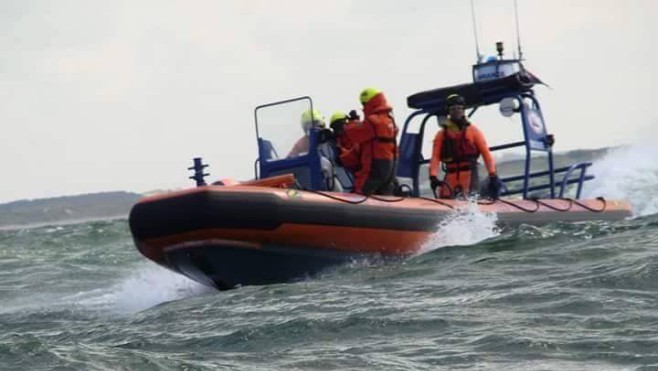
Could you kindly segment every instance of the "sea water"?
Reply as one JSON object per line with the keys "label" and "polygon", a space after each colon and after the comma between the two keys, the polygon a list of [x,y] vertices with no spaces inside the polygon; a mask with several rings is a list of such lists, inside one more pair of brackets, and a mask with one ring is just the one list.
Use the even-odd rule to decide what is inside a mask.
{"label": "sea water", "polygon": [[600,177],[589,187],[587,195],[626,198],[634,204],[634,218],[616,222],[558,223],[540,227],[524,225],[507,230],[496,227],[495,216],[469,210],[437,225],[437,232],[419,255],[398,263],[345,266],[314,279],[296,283],[241,288],[223,292],[214,291],[151,263],[136,252],[125,219],[6,230],[0,231],[0,370],[434,370],[438,369],[523,370],[658,370],[658,165],[636,160],[657,151],[649,146],[616,150],[592,170]]}

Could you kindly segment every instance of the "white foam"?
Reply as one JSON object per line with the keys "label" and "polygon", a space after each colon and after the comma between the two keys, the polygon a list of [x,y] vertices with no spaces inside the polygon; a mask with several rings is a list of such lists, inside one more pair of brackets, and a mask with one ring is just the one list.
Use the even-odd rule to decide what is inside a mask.
{"label": "white foam", "polygon": [[162,303],[199,295],[214,291],[214,289],[204,286],[176,273],[149,262],[143,262],[136,268],[135,272],[129,275],[118,283],[108,288],[101,288],[69,296],[66,300],[88,309],[105,310],[122,315],[129,315],[152,307]]}
{"label": "white foam", "polygon": [[421,249],[419,253],[424,253],[438,249],[446,246],[471,245],[492,237],[499,235],[500,231],[496,225],[497,219],[497,215],[493,213],[485,213],[481,212],[473,200],[465,209],[454,212],[440,222],[437,227],[437,230],[425,244]]}
{"label": "white foam", "polygon": [[144,262],[141,268],[114,288],[116,311],[123,313],[132,313],[143,310],[164,302],[181,299],[206,293],[212,289],[191,280],[184,276],[148,262]]}
{"label": "white foam", "polygon": [[632,203],[634,216],[644,216],[658,213],[658,199],[656,195],[658,188],[658,146],[637,144],[632,146],[622,147],[610,150],[604,157],[594,163],[590,170],[596,178],[585,185],[583,192],[583,198],[592,198],[600,196],[610,199],[625,199]]}

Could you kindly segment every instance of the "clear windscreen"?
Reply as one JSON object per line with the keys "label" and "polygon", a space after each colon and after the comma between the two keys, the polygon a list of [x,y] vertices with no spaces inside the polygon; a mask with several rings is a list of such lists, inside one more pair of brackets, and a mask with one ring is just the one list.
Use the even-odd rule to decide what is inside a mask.
{"label": "clear windscreen", "polygon": [[[266,161],[272,161],[285,158],[289,155],[297,142],[305,140],[306,134],[302,122],[302,115],[311,109],[312,103],[309,97],[298,98],[298,99],[260,107],[256,111],[256,119],[258,135],[262,142],[269,142],[271,145],[271,154],[267,156]],[[306,152],[299,152],[295,155],[304,155]]]}

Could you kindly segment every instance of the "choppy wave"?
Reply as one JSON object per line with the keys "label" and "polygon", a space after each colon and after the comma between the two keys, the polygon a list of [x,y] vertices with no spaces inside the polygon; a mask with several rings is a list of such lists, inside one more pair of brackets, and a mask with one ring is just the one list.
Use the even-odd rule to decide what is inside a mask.
{"label": "choppy wave", "polygon": [[636,217],[619,222],[558,223],[540,227],[525,225],[511,229],[497,229],[495,216],[467,210],[438,225],[436,234],[419,255],[397,263],[346,266],[309,281],[215,292],[144,260],[134,248],[125,220],[96,221],[70,225],[48,226],[0,231],[0,370],[112,370],[119,369],[262,370],[375,369],[398,370],[473,369],[557,370],[658,370],[658,217],[652,192],[658,185],[654,167],[635,164],[636,155],[649,156],[655,150],[636,147],[613,152],[593,170],[599,179],[588,192],[593,196],[632,199]]}

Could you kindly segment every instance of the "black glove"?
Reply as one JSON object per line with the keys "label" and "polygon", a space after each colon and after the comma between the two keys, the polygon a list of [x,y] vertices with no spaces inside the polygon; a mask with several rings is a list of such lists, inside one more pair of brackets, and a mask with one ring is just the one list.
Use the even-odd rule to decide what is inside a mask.
{"label": "black glove", "polygon": [[434,191],[439,187],[441,183],[436,176],[430,176],[430,182],[432,190]]}
{"label": "black glove", "polygon": [[493,199],[498,199],[500,195],[500,189],[501,183],[497,175],[495,174],[489,176],[489,183],[488,187],[489,197]]}
{"label": "black glove", "polygon": [[351,110],[349,113],[349,116],[348,116],[350,120],[360,120],[360,118],[358,114],[355,110]]}

